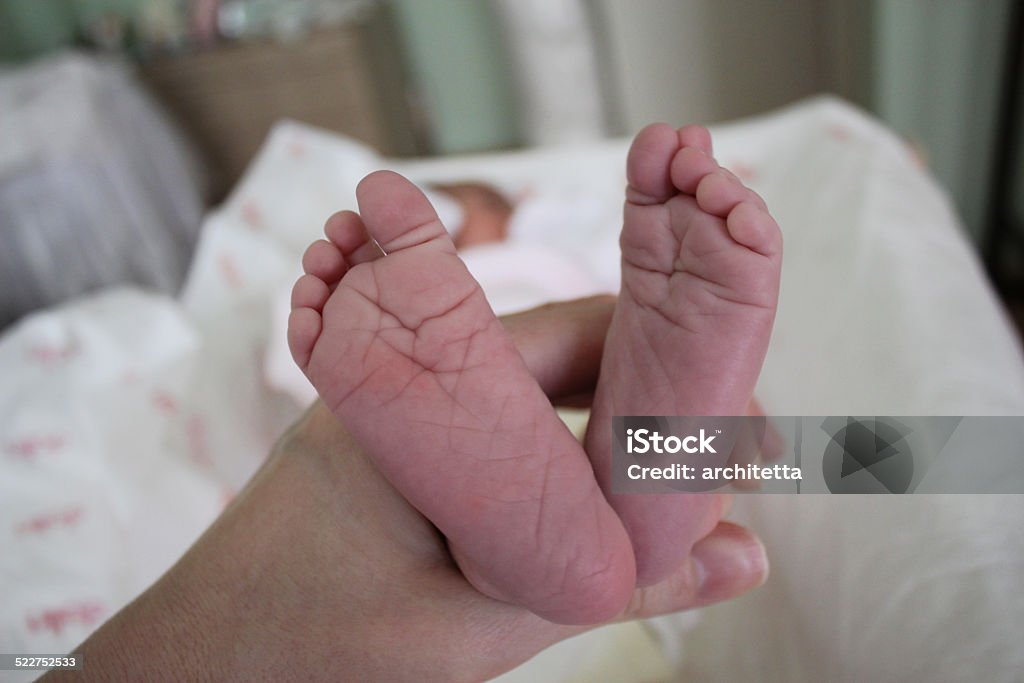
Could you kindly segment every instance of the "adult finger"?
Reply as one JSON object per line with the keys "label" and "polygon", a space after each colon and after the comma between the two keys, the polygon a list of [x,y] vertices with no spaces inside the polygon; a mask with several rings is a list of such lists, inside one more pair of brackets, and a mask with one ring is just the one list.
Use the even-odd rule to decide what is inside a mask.
{"label": "adult finger", "polygon": [[[619,621],[652,617],[709,605],[736,597],[764,583],[768,573],[768,564],[762,544],[749,530],[730,522],[721,522],[711,533],[695,545],[691,559],[677,571],[658,584],[637,590]],[[474,632],[486,634],[475,638],[478,652],[482,653],[479,669],[491,677],[508,670],[545,648],[569,637],[591,630],[594,626],[564,626],[550,623],[520,608],[487,600],[481,596],[481,601],[474,601],[474,617],[462,620],[475,624]]]}
{"label": "adult finger", "polygon": [[531,373],[548,396],[554,399],[591,394],[596,384],[606,334],[615,305],[615,298],[611,296],[596,296],[572,301],[549,304],[520,313],[502,317],[501,321],[511,336]]}

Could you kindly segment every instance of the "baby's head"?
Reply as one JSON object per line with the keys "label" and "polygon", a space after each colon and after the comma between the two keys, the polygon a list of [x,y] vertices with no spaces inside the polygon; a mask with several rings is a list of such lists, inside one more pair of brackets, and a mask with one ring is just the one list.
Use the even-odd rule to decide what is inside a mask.
{"label": "baby's head", "polygon": [[[458,182],[460,183],[434,184],[427,189],[432,194],[440,194],[453,201],[457,206],[459,225],[447,225],[457,248],[461,249],[477,245],[503,241],[507,234],[509,220],[513,211],[513,204],[493,186],[478,182]],[[445,213],[438,205],[439,213]],[[456,219],[447,219],[451,222]]]}

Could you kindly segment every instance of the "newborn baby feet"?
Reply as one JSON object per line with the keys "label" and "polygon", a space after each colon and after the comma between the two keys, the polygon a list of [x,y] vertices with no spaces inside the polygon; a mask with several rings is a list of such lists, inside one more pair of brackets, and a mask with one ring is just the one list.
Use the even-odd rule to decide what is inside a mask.
{"label": "newborn baby feet", "polygon": [[623,526],[599,489],[586,454],[557,416],[489,306],[480,287],[459,259],[451,239],[423,194],[400,175],[380,171],[365,178],[356,190],[361,214],[343,212],[332,217],[324,228],[328,239],[313,243],[303,259],[305,274],[294,286],[288,339],[293,356],[333,413],[341,420],[390,482],[446,536],[452,553],[467,579],[487,595],[524,606],[552,622],[595,623],[615,616],[625,607],[635,585],[634,556]]}
{"label": "newborn baby feet", "polygon": [[615,510],[607,504],[585,454],[557,417],[491,310],[426,198],[402,177],[384,171],[367,177],[356,191],[362,215],[342,211],[327,222],[327,239],[312,245],[304,258],[305,275],[295,284],[289,331],[291,352],[326,404],[348,428],[393,485],[442,531],[463,574],[484,594],[524,606],[553,622],[590,623],[610,618],[623,608],[635,584],[652,585],[676,570],[717,523],[723,507],[721,497],[709,494],[614,495],[610,492],[612,415],[741,415],[746,412],[768,344],[778,298],[782,236],[761,199],[713,160],[707,130],[655,125],[637,135],[627,161],[628,188],[622,237],[622,289],[609,330],[586,445],[599,480]]}
{"label": "newborn baby feet", "polygon": [[677,130],[659,123],[639,132],[626,159],[628,185],[620,243],[622,255],[622,287],[605,346],[586,446],[602,485],[627,528],[635,550],[639,585],[655,584],[684,562],[695,542],[705,536],[718,521],[720,501],[710,494],[615,495],[611,494],[611,416],[619,415],[744,416],[766,353],[777,304],[782,253],[781,234],[762,199],[712,159],[710,135],[696,125]]}

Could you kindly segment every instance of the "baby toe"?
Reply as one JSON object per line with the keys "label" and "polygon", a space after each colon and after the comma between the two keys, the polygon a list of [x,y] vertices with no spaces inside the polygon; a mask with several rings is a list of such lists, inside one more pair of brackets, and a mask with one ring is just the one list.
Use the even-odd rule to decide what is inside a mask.
{"label": "baby toe", "polygon": [[730,212],[742,202],[748,202],[759,208],[765,208],[763,200],[751,190],[743,185],[735,176],[726,170],[720,168],[703,177],[699,182],[695,194],[698,205],[703,211],[724,219]]}
{"label": "baby toe", "polygon": [[705,127],[698,125],[688,125],[678,129],[678,136],[680,147],[695,147],[701,150],[709,156],[713,156],[713,149],[711,136],[709,131]]}
{"label": "baby toe", "polygon": [[320,312],[330,294],[330,287],[321,279],[308,273],[299,278],[293,287],[291,297],[291,308],[310,308]]}
{"label": "baby toe", "polygon": [[744,201],[735,206],[728,215],[726,225],[730,236],[737,242],[765,256],[773,256],[781,252],[782,244],[781,231],[772,216],[751,201]]}
{"label": "baby toe", "polygon": [[701,180],[719,168],[715,160],[699,147],[687,147],[680,150],[672,160],[670,172],[673,185],[680,192],[691,195],[695,194]]}
{"label": "baby toe", "polygon": [[368,232],[360,216],[354,212],[346,210],[336,213],[329,218],[325,225],[324,232],[327,237],[341,252],[348,265],[352,266],[379,258],[383,254]]}
{"label": "baby toe", "polygon": [[343,276],[347,268],[343,254],[334,244],[326,240],[318,240],[311,244],[303,255],[302,264],[304,272],[322,280],[326,282],[336,282]]}
{"label": "baby toe", "polygon": [[420,189],[403,176],[390,171],[377,171],[365,177],[357,186],[356,192],[363,223],[370,234],[386,255],[391,253],[431,243],[450,253],[455,253],[455,247],[432,205]]}
{"label": "baby toe", "polygon": [[677,132],[667,124],[660,123],[647,126],[638,133],[633,142],[628,153],[626,166],[628,183],[627,198],[632,203],[646,205],[664,202],[676,193],[670,174],[671,163],[679,148],[679,140]]}
{"label": "baby toe", "polygon": [[322,330],[322,317],[319,312],[310,308],[295,308],[290,314],[288,324],[288,345],[293,358],[299,367],[305,372],[309,364],[314,346]]}

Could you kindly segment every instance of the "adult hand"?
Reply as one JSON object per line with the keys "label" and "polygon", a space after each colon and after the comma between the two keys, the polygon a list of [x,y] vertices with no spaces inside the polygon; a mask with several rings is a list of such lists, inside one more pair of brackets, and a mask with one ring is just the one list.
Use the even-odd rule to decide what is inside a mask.
{"label": "adult hand", "polygon": [[[85,658],[82,672],[51,672],[50,678],[73,675],[75,679],[402,680],[468,681],[485,679],[507,671],[550,645],[587,628],[554,625],[517,606],[498,602],[477,592],[458,572],[439,533],[387,483],[330,413],[318,402],[279,442],[266,462],[224,513],[166,575],[102,627],[77,650]],[[762,545],[747,529],[722,521],[708,536],[696,544],[688,562],[660,584],[637,591],[620,619],[652,616],[730,599],[762,583],[768,570]],[[587,300],[541,309],[505,321],[528,365],[550,396],[577,393],[593,382],[600,356],[600,343],[588,345],[607,302]],[[724,514],[728,498],[721,496],[719,514]],[[565,344],[566,335],[582,344]]]}

